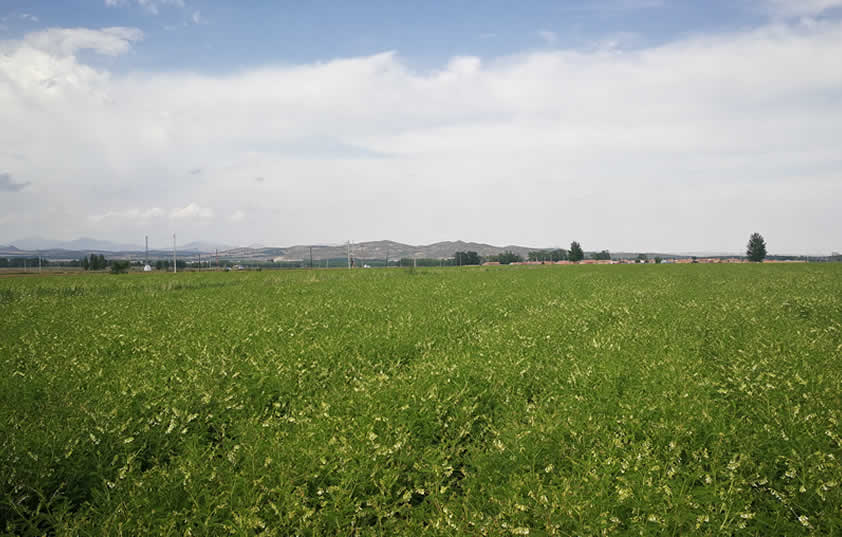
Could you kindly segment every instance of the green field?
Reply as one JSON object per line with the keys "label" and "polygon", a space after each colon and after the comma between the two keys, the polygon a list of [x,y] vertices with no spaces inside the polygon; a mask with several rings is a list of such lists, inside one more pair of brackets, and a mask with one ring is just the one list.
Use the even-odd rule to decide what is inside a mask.
{"label": "green field", "polygon": [[0,533],[38,535],[840,535],[842,525],[842,264],[810,265],[557,266],[404,270],[337,270],[272,272],[104,275],[0,279]]}

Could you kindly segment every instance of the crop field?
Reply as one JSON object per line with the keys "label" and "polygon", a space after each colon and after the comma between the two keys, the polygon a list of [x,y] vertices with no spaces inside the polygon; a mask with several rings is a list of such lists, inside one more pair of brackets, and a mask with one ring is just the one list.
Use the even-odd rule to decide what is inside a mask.
{"label": "crop field", "polygon": [[0,279],[0,533],[15,535],[534,535],[841,535],[842,519],[842,265],[555,266],[401,270],[330,270],[236,273],[85,275]]}

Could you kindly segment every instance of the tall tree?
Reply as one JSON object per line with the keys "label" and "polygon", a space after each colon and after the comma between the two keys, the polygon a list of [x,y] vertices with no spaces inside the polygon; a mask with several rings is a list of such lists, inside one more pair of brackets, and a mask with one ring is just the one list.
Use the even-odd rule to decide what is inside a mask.
{"label": "tall tree", "polygon": [[470,265],[477,265],[481,264],[481,259],[477,252],[473,251],[462,252],[460,251],[455,253],[454,258],[454,264],[459,266]]}
{"label": "tall tree", "polygon": [[510,264],[514,262],[521,262],[523,257],[511,251],[506,251],[498,255],[498,261],[502,264]]}
{"label": "tall tree", "polygon": [[759,233],[752,233],[747,244],[747,250],[746,254],[749,260],[753,262],[761,262],[766,257],[767,253],[765,240],[763,238]]}
{"label": "tall tree", "polygon": [[111,270],[112,274],[119,274],[128,273],[130,269],[130,262],[127,260],[117,260],[112,262],[111,266]]}
{"label": "tall tree", "polygon": [[575,262],[581,261],[584,257],[584,252],[581,246],[578,242],[574,241],[571,244],[570,249],[568,255],[568,260]]}
{"label": "tall tree", "polygon": [[562,249],[555,249],[550,252],[552,261],[562,261],[568,259],[568,254],[566,250]]}

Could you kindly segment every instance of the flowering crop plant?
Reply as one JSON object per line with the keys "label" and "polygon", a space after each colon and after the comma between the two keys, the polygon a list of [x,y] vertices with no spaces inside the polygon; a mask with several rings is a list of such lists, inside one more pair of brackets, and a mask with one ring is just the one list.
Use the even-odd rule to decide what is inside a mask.
{"label": "flowering crop plant", "polygon": [[842,264],[549,266],[283,271],[0,278],[0,535],[450,535],[841,535],[842,524]]}

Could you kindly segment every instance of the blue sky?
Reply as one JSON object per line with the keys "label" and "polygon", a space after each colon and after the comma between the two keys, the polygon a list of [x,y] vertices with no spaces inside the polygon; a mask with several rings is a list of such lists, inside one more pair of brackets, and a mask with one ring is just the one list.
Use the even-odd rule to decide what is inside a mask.
{"label": "blue sky", "polygon": [[842,171],[838,143],[842,136],[842,0],[598,0],[586,2],[219,2],[200,0],[79,0],[39,2],[7,0],[0,5],[0,123],[15,127],[0,131],[0,244],[35,235],[64,240],[83,236],[137,243],[147,233],[154,246],[176,232],[185,239],[245,244],[335,243],[386,238],[415,244],[457,239],[561,247],[577,239],[589,250],[740,251],[751,231],[763,232],[773,253],[818,253],[842,250],[842,232],[837,222],[842,205]]}
{"label": "blue sky", "polygon": [[[626,48],[656,45],[684,35],[713,31],[734,30],[762,23],[775,15],[750,2],[739,2],[674,0],[502,1],[395,2],[391,1],[223,2],[192,0],[177,3],[149,1],[145,6],[129,0],[113,7],[94,0],[43,1],[8,0],[5,4],[7,35],[14,38],[44,26],[69,27],[130,26],[140,28],[146,36],[144,45],[119,61],[119,69],[180,69],[223,72],[272,63],[297,63],[367,55],[394,49],[414,65],[433,68],[456,54],[492,58],[529,50],[556,47],[589,49],[611,40]],[[38,21],[14,17],[23,14],[36,15]]]}

